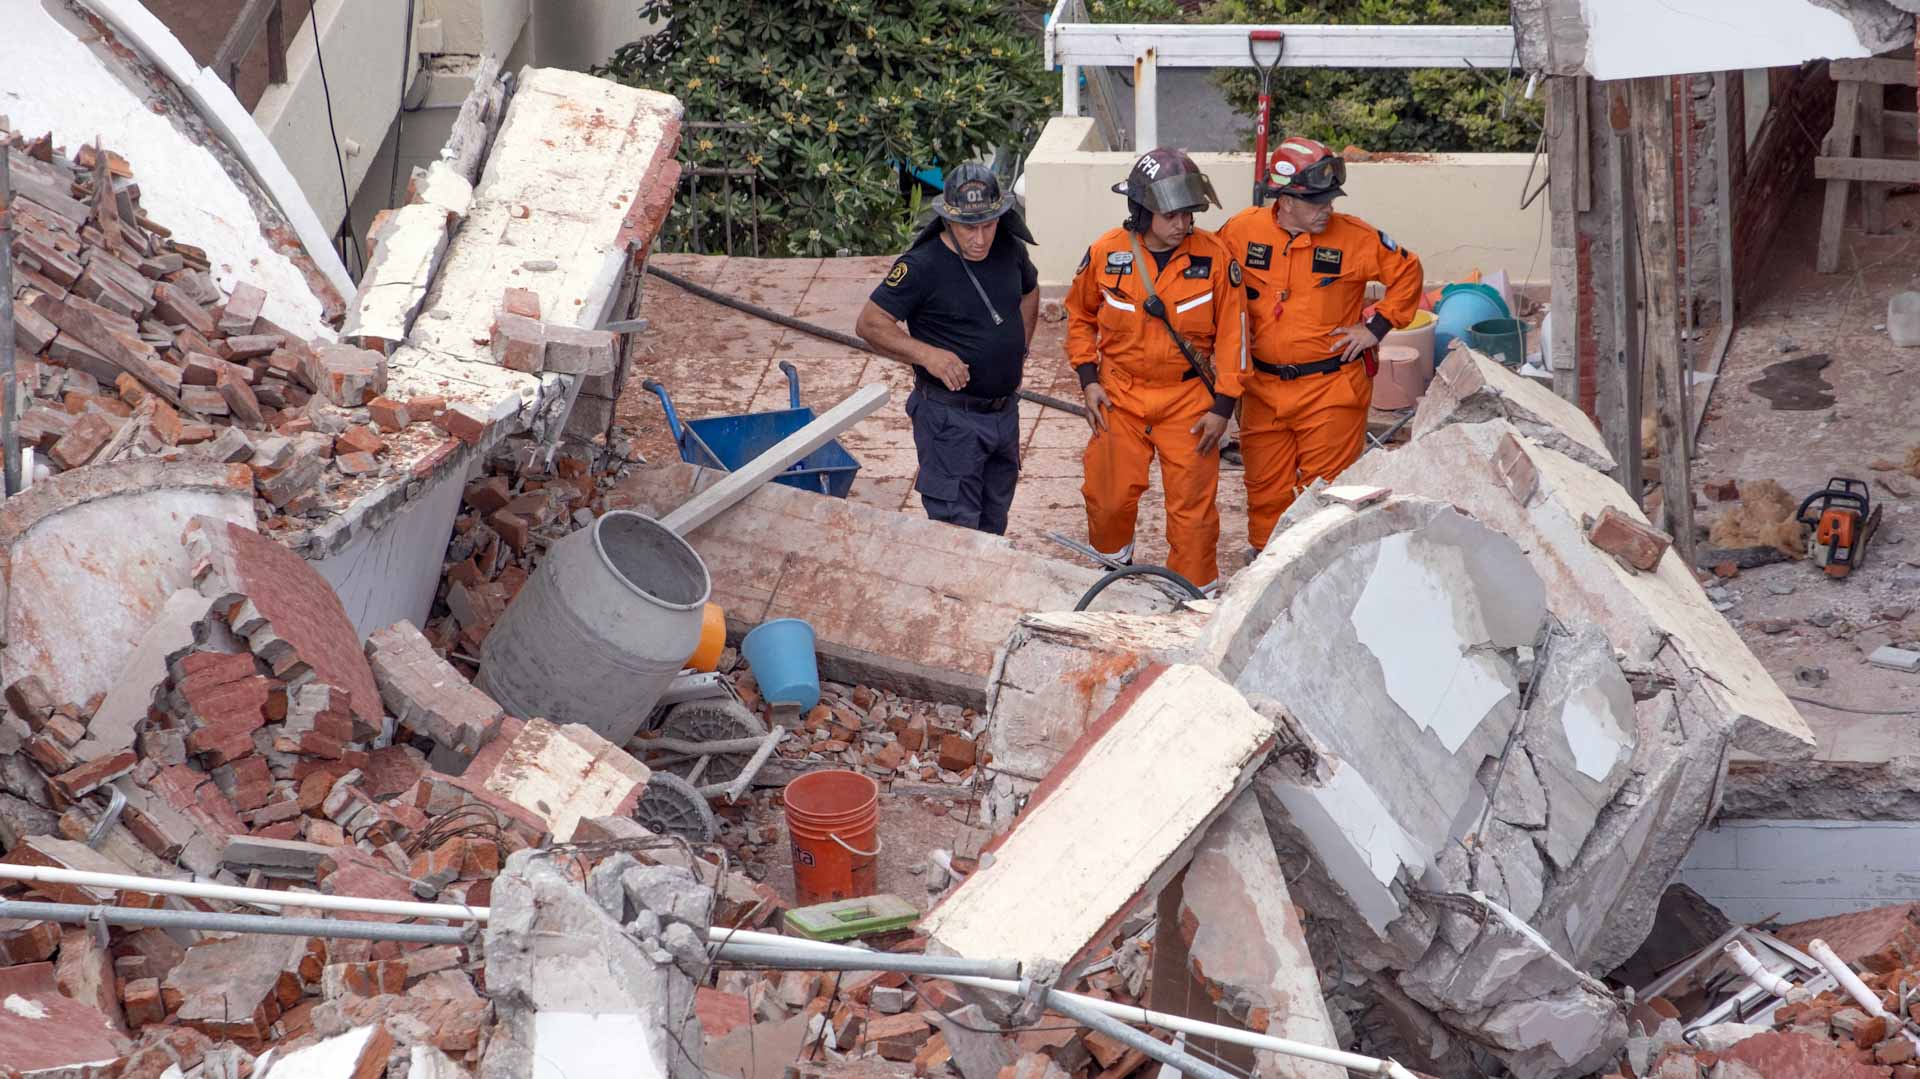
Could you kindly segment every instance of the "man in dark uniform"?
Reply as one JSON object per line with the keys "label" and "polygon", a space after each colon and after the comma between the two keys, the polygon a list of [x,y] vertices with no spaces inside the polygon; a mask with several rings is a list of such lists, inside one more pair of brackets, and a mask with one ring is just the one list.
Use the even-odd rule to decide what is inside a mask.
{"label": "man in dark uniform", "polygon": [[893,265],[860,314],[855,331],[883,355],[914,367],[916,386],[907,401],[919,466],[916,488],[931,519],[1003,535],[1018,476],[1020,434],[1017,401],[1026,354],[1038,320],[1037,270],[1023,246],[1034,242],[1008,193],[985,165],[966,162],[946,174],[944,193],[932,200],[936,217]]}

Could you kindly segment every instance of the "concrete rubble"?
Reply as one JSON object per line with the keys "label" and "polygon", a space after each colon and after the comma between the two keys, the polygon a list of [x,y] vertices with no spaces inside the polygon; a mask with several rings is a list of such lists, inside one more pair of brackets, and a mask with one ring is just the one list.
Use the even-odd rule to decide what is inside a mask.
{"label": "concrete rubble", "polygon": [[1161,663],[1187,663],[1215,673],[1276,726],[1278,747],[1251,784],[1264,815],[1294,900],[1339,954],[1314,953],[1328,999],[1391,1023],[1390,1044],[1404,1061],[1445,1075],[1470,1074],[1494,1061],[1517,1076],[1581,1076],[1606,1066],[1628,1032],[1620,999],[1596,978],[1624,961],[1646,936],[1663,889],[1700,828],[1711,820],[1730,752],[1804,758],[1813,746],[1805,724],[1673,556],[1639,571],[1587,538],[1594,519],[1608,512],[1643,521],[1619,487],[1595,469],[1611,464],[1592,425],[1548,393],[1471,354],[1422,403],[1407,447],[1368,455],[1341,477],[1342,488],[1381,488],[1367,499],[1302,497],[1283,519],[1266,551],[1213,603],[1181,615],[1037,614],[1022,618],[997,669],[986,741],[995,754],[988,817],[1017,837],[1028,813],[1017,808],[1069,761],[1121,688]]}

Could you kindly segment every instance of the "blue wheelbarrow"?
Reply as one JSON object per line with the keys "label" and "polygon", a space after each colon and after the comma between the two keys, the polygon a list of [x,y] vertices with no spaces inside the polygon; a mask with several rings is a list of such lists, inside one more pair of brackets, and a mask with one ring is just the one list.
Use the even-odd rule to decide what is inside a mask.
{"label": "blue wheelbarrow", "polygon": [[[645,380],[642,387],[658,395],[684,461],[725,472],[740,468],[816,419],[812,410],[801,406],[798,370],[790,362],[782,361],[779,365],[789,384],[790,407],[785,410],[681,421],[672,403],[667,388],[655,379]],[[788,468],[776,481],[783,485],[845,499],[860,467],[857,460],[835,440],[828,442]]]}

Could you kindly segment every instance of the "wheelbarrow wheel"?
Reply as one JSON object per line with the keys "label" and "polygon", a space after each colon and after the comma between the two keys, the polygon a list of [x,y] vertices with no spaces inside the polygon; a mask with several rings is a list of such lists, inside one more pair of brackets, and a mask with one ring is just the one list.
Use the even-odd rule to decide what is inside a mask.
{"label": "wheelbarrow wheel", "polygon": [[664,772],[654,772],[633,812],[633,819],[658,835],[678,835],[694,843],[710,843],[718,837],[718,823],[705,797],[695,788],[679,776]]}
{"label": "wheelbarrow wheel", "polygon": [[[669,709],[662,723],[661,734],[665,737],[693,742],[708,742],[761,737],[769,733],[763,721],[739,702],[730,698],[711,698],[684,702]],[[754,754],[747,752],[713,756],[699,780],[703,784],[729,781],[739,776]],[[667,766],[667,770],[681,777],[687,777],[697,765],[698,757]]]}

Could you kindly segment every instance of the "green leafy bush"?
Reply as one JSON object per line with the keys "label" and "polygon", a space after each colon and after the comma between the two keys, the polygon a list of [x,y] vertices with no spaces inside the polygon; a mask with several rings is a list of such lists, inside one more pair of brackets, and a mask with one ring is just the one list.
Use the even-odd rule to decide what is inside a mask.
{"label": "green leafy bush", "polygon": [[[640,14],[666,23],[661,33],[620,49],[599,73],[625,83],[675,94],[685,103],[687,121],[726,121],[728,128],[688,128],[682,139],[682,160],[688,167],[754,169],[759,197],[751,198],[743,177],[730,182],[736,253],[750,223],[758,221],[763,255],[888,254],[906,245],[920,201],[903,169],[950,165],[999,147],[1028,146],[1057,106],[1057,79],[1043,69],[1037,24],[1015,19],[1001,0],[648,0]],[[677,197],[662,238],[663,248],[720,250],[724,244],[725,209],[720,178],[699,177],[696,196]]]}

